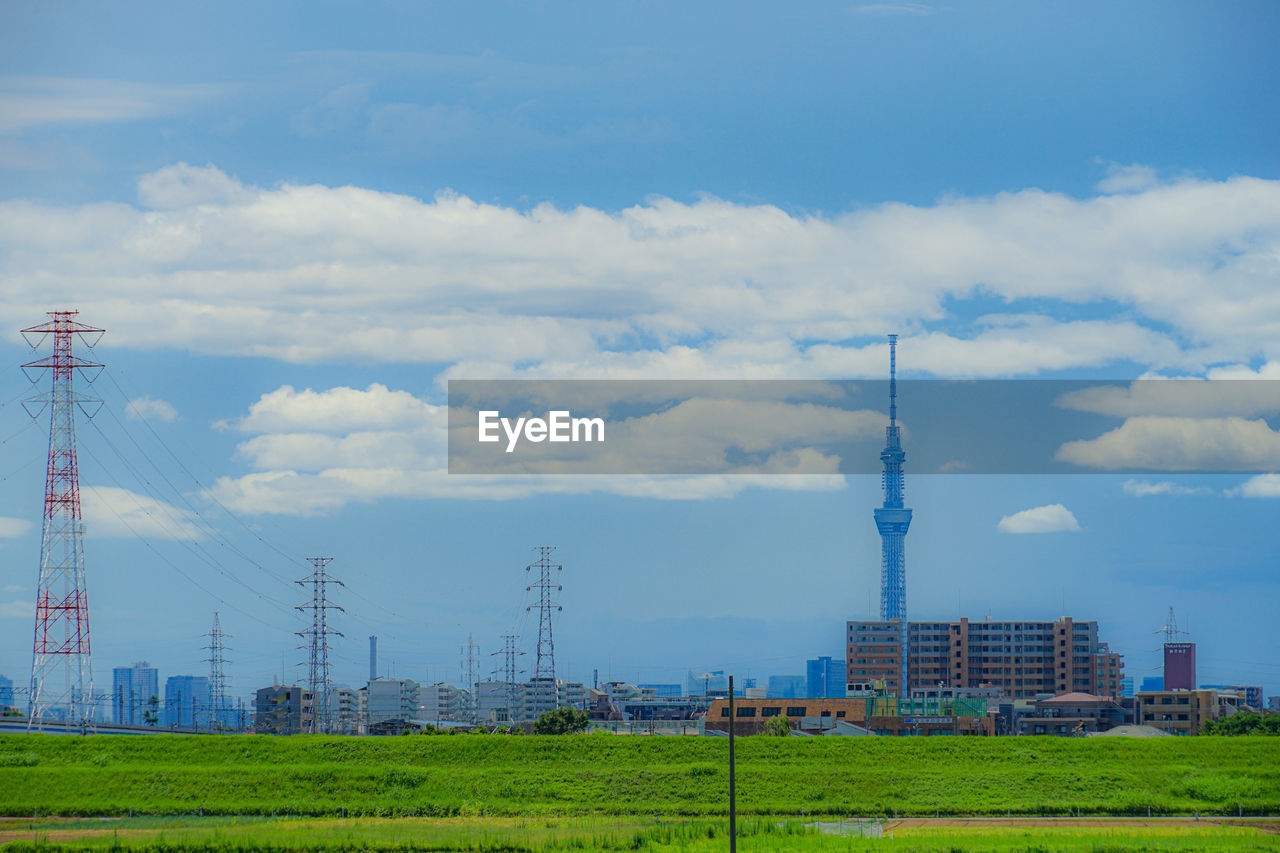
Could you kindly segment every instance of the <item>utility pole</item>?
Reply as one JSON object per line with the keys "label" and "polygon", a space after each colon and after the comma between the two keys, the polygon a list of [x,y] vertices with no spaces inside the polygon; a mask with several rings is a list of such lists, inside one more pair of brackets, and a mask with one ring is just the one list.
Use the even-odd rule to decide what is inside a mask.
{"label": "utility pole", "polygon": [[465,688],[471,693],[467,709],[470,723],[478,723],[477,698],[476,694],[478,677],[478,647],[473,640],[473,634],[469,633],[467,645],[461,647],[462,657],[462,675]]}
{"label": "utility pole", "polygon": [[299,647],[308,649],[308,686],[313,698],[313,708],[312,733],[328,733],[331,689],[328,636],[344,637],[342,633],[329,628],[327,624],[327,611],[334,610],[345,612],[344,608],[327,601],[327,584],[333,583],[344,587],[344,583],[327,574],[326,567],[333,557],[311,557],[307,560],[313,565],[313,573],[308,577],[294,582],[305,587],[308,583],[313,591],[310,605],[301,605],[294,608],[300,611],[310,610],[312,615],[312,628],[295,633],[307,640],[307,644]]}
{"label": "utility pole", "polygon": [[210,730],[221,729],[226,726],[228,712],[226,679],[224,669],[226,663],[225,656],[225,639],[230,637],[221,630],[219,613],[215,611],[212,628],[205,636],[209,638],[209,644],[205,647],[209,652],[209,656],[206,660],[210,665],[210,709],[209,726]]}
{"label": "utility pole", "polygon": [[535,550],[539,553],[539,559],[525,568],[527,572],[538,569],[538,580],[527,587],[526,591],[537,589],[539,597],[538,605],[528,605],[527,610],[539,609],[539,634],[531,688],[533,704],[532,712],[535,719],[546,711],[554,709],[558,704],[552,620],[552,611],[562,611],[561,606],[553,602],[553,594],[562,591],[563,587],[552,581],[552,570],[562,572],[562,565],[551,561],[550,555],[556,546],[536,546]]}
{"label": "utility pole", "polygon": [[729,717],[728,735],[729,739],[729,837],[730,853],[736,853],[736,778],[735,755],[735,733],[734,680],[733,675],[728,675],[728,695]]}
{"label": "utility pole", "polygon": [[73,355],[75,335],[90,349],[98,343],[105,331],[76,322],[77,311],[53,311],[48,322],[21,331],[34,350],[52,334],[53,355],[22,365],[25,374],[34,386],[51,370],[51,391],[24,399],[23,406],[34,419],[50,408],[50,431],[36,606],[28,728],[40,728],[52,708],[65,708],[67,722],[87,731],[91,724],[90,703],[93,692],[90,640],[74,412],[77,406],[91,418],[103,401],[77,393],[72,384],[77,370],[91,384],[101,372],[104,366]]}
{"label": "utility pole", "polygon": [[494,651],[491,655],[503,654],[504,658],[502,668],[494,670],[492,674],[501,674],[503,680],[506,685],[507,713],[509,722],[515,723],[515,703],[517,692],[517,676],[525,670],[517,668],[517,657],[526,653],[515,646],[519,635],[507,634],[502,636],[504,646],[501,651]]}

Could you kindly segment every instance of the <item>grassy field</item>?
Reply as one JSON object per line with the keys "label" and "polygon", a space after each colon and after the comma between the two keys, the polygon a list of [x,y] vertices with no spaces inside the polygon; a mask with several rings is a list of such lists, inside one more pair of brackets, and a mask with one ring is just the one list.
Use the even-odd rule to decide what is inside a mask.
{"label": "grassy field", "polygon": [[[0,735],[0,814],[15,816],[226,815],[411,816],[626,816],[641,819],[722,814],[725,805],[727,744],[723,739],[595,736],[571,737],[513,737],[491,736],[363,738],[215,736],[88,737]],[[1059,739],[1055,738],[755,738],[738,741],[738,800],[741,813],[763,815],[944,815],[1193,814],[1280,813],[1280,738]]]}
{"label": "grassy field", "polygon": [[[635,820],[579,817],[556,819],[481,818],[248,819],[244,818],[161,818],[0,821],[0,843],[6,851],[103,850],[155,851],[268,851],[301,850],[473,851],[477,853],[555,853],[559,851],[632,851],[708,853],[727,849],[727,825],[720,819]],[[851,824],[757,818],[742,822],[737,847],[744,853],[756,851],[875,851],[947,853],[954,851],[1065,851],[1069,853],[1127,853],[1133,851],[1280,851],[1280,824],[1236,826],[1206,821],[1091,820],[1031,821],[1012,826],[997,819],[994,825],[954,826],[928,819],[864,824],[859,828]],[[860,837],[875,832],[881,837]]]}

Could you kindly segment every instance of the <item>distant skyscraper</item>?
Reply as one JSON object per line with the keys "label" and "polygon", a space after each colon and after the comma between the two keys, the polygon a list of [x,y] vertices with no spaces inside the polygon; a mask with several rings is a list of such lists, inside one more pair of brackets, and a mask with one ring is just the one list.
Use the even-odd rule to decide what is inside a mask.
{"label": "distant skyscraper", "polygon": [[905,556],[905,539],[912,517],[912,510],[904,506],[904,473],[905,453],[901,446],[900,429],[896,422],[896,333],[889,337],[890,349],[890,422],[886,430],[886,444],[880,455],[883,466],[882,481],[884,496],[882,507],[874,510],[874,517],[882,542],[881,604],[880,611],[881,621],[897,621],[901,623],[902,645],[900,683],[907,683]]}
{"label": "distant skyscraper", "polygon": [[670,683],[644,683],[635,685],[641,689],[649,689],[653,690],[655,696],[663,698],[676,698],[682,695],[681,685]]}
{"label": "distant skyscraper", "polygon": [[[113,669],[112,718],[115,723],[136,726],[143,724],[149,711],[156,712],[156,724],[160,723],[159,714],[160,710],[158,680],[158,671],[145,661],[136,662],[130,667],[118,667]],[[150,701],[154,697],[156,702],[153,707]]]}
{"label": "distant skyscraper", "polygon": [[1164,678],[1161,676],[1149,676],[1143,678],[1141,684],[1141,692],[1158,692],[1164,690]]}
{"label": "distant skyscraper", "polygon": [[807,686],[807,680],[806,676],[790,675],[773,675],[768,677],[766,698],[796,698],[804,696]]}
{"label": "distant skyscraper", "polygon": [[14,705],[14,699],[12,683],[10,679],[0,675],[0,708],[2,708]]}
{"label": "distant skyscraper", "polygon": [[166,679],[163,704],[164,712],[163,725],[167,728],[194,729],[209,728],[211,721],[211,687],[209,678],[202,676],[173,676]]}
{"label": "distant skyscraper", "polygon": [[846,691],[844,661],[836,662],[831,656],[823,656],[806,662],[806,690],[804,698],[844,698]]}

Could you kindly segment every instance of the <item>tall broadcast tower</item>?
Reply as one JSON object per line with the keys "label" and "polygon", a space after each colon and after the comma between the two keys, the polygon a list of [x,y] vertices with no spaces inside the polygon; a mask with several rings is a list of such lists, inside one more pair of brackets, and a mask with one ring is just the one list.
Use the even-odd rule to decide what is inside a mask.
{"label": "tall broadcast tower", "polygon": [[73,378],[77,370],[91,383],[102,370],[102,365],[72,355],[75,336],[92,349],[104,331],[75,321],[76,311],[49,312],[51,321],[22,330],[25,339],[36,349],[52,334],[54,354],[22,366],[34,385],[48,372],[53,373],[51,391],[24,400],[24,405],[35,418],[47,407],[51,412],[48,460],[42,526],[41,554],[36,599],[33,666],[30,695],[29,726],[41,726],[47,717],[61,716],[69,724],[85,727],[91,723],[90,704],[93,690],[74,411],[75,407],[102,401],[82,395],[73,390]]}
{"label": "tall broadcast tower", "polygon": [[883,506],[874,510],[875,522],[882,540],[882,564],[880,617],[882,621],[899,621],[901,633],[901,667],[900,698],[908,698],[907,638],[905,572],[905,537],[911,521],[912,510],[904,506],[904,471],[905,454],[901,445],[900,429],[896,422],[896,334],[889,334],[890,348],[890,422],[886,430],[886,444],[880,455],[883,466],[882,480],[884,495]]}

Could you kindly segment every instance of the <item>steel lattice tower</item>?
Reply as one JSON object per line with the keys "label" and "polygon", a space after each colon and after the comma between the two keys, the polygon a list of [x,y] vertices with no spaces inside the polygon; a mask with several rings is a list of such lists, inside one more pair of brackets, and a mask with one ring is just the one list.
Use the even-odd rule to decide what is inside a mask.
{"label": "steel lattice tower", "polygon": [[491,655],[503,654],[504,658],[502,667],[493,671],[492,674],[501,674],[506,685],[507,705],[508,718],[511,723],[515,721],[514,709],[517,691],[517,676],[525,670],[517,667],[517,657],[526,653],[515,646],[519,635],[508,634],[502,636],[504,646],[501,651],[492,652]]}
{"label": "steel lattice tower", "polygon": [[897,335],[888,335],[890,347],[890,422],[886,430],[886,444],[880,455],[883,466],[882,481],[884,495],[883,506],[874,510],[874,517],[882,542],[881,602],[880,609],[881,621],[900,621],[901,641],[901,669],[900,698],[906,698],[909,694],[907,652],[907,624],[905,574],[905,538],[912,518],[912,510],[904,506],[904,466],[906,455],[902,448],[900,430],[896,420],[896,351]]}
{"label": "steel lattice tower", "polygon": [[552,571],[561,572],[563,566],[550,560],[550,555],[556,546],[536,546],[535,550],[539,552],[539,560],[526,567],[526,571],[539,570],[539,580],[528,586],[526,592],[537,588],[539,595],[539,604],[527,606],[527,610],[538,609],[540,615],[538,643],[531,685],[532,712],[535,719],[543,712],[554,709],[558,705],[552,623],[552,612],[563,609],[552,601],[553,593],[562,591],[562,587],[552,581]]}
{"label": "steel lattice tower", "polygon": [[66,722],[87,727],[91,721],[90,705],[93,689],[74,412],[75,406],[102,401],[76,393],[72,383],[77,369],[91,383],[104,367],[73,355],[75,335],[90,349],[102,338],[103,330],[75,322],[76,311],[49,311],[50,321],[21,331],[32,348],[38,348],[50,334],[53,338],[53,355],[22,366],[27,376],[35,385],[48,370],[52,372],[51,391],[23,400],[29,414],[37,418],[46,406],[51,412],[46,485],[42,520],[41,560],[37,587],[31,686],[29,700],[29,726],[40,726],[53,708],[65,708]]}
{"label": "steel lattice tower", "polygon": [[226,677],[224,672],[226,647],[225,640],[230,636],[221,630],[219,613],[215,611],[212,629],[205,636],[210,639],[206,648],[211,656],[206,660],[210,665],[210,729],[220,729],[225,726],[229,712],[227,701]]}
{"label": "steel lattice tower", "polygon": [[344,637],[342,633],[327,627],[327,614],[330,609],[345,612],[343,608],[327,601],[327,585],[332,583],[344,586],[342,582],[326,573],[326,565],[334,559],[330,557],[308,557],[314,568],[309,577],[295,581],[299,585],[312,587],[312,599],[310,604],[295,607],[300,611],[310,610],[312,615],[312,628],[295,633],[309,642],[300,648],[308,649],[308,689],[312,692],[314,710],[311,731],[315,733],[329,733],[332,689],[330,674],[328,636]]}
{"label": "steel lattice tower", "polygon": [[478,676],[478,647],[473,640],[473,634],[469,633],[468,638],[468,643],[460,648],[462,655],[462,676],[465,687],[470,693],[470,698],[468,702],[468,714],[472,723],[477,722],[477,699],[476,695]]}

